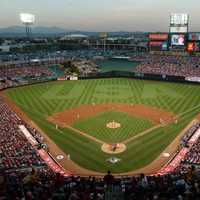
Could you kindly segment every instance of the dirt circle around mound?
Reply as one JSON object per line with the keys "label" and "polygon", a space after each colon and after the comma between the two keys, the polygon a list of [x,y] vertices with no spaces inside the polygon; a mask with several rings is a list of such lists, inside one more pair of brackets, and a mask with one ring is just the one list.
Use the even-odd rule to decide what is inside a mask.
{"label": "dirt circle around mound", "polygon": [[104,143],[101,148],[102,151],[108,154],[119,154],[125,151],[127,147],[126,146],[125,144],[121,143],[119,143],[115,145],[108,144]]}
{"label": "dirt circle around mound", "polygon": [[116,129],[121,127],[121,124],[117,122],[113,121],[106,124],[106,126],[107,128],[112,129]]}

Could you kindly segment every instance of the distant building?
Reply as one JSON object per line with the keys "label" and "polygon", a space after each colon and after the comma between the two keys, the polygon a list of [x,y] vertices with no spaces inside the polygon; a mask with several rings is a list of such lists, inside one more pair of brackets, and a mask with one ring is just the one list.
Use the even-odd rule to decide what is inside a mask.
{"label": "distant building", "polygon": [[66,35],[59,39],[62,41],[65,40],[83,40],[88,39],[88,36],[87,35],[79,34],[68,34],[70,35]]}
{"label": "distant building", "polygon": [[0,47],[0,52],[10,52],[10,45],[4,44],[3,43]]}

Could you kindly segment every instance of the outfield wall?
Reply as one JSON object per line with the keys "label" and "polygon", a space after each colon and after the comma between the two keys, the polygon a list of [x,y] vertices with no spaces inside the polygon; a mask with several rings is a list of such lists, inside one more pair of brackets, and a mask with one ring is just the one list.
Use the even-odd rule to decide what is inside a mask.
{"label": "outfield wall", "polygon": [[[149,80],[161,81],[174,82],[189,84],[200,84],[200,77],[194,77],[199,79],[197,80],[199,81],[191,80],[186,80],[189,79],[182,76],[175,76],[150,74],[137,73],[133,72],[123,71],[111,71],[109,72],[102,72],[94,74],[90,74],[86,76],[79,76],[78,79],[80,80],[93,79],[112,78],[128,78],[132,79]],[[46,78],[37,80],[31,80],[23,83],[19,83],[9,87],[0,89],[0,90],[4,90],[9,88],[18,87],[29,85],[32,85],[40,83],[55,81],[57,81],[57,78],[51,77],[50,78]]]}
{"label": "outfield wall", "polygon": [[171,76],[165,75],[167,76],[162,75],[150,74],[145,74],[132,72],[118,71],[109,71],[111,72],[107,72],[101,73],[93,74],[86,76],[80,76],[79,79],[91,79],[108,78],[132,78],[136,79],[151,80],[166,81],[173,82],[186,83],[190,83],[190,82],[185,80],[185,77],[177,76]]}

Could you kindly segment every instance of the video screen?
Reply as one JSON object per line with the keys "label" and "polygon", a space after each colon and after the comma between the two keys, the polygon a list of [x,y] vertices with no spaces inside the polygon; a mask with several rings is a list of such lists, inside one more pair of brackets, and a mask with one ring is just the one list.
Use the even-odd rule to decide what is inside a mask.
{"label": "video screen", "polygon": [[185,44],[185,35],[181,35],[177,34],[176,35],[172,35],[171,38],[171,45],[176,46],[184,46]]}

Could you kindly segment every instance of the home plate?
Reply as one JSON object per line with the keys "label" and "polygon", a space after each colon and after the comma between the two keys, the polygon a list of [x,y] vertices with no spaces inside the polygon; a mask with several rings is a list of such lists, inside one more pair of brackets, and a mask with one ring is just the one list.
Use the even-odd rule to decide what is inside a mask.
{"label": "home plate", "polygon": [[112,164],[115,164],[121,161],[121,159],[114,157],[110,157],[112,158],[107,159],[107,163],[108,162]]}

